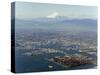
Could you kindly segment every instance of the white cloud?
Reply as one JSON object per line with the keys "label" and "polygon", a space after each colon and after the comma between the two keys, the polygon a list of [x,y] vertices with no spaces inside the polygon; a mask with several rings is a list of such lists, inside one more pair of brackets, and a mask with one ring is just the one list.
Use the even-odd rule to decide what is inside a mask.
{"label": "white cloud", "polygon": [[58,12],[54,12],[45,17],[50,18],[55,18],[60,15],[59,14]]}

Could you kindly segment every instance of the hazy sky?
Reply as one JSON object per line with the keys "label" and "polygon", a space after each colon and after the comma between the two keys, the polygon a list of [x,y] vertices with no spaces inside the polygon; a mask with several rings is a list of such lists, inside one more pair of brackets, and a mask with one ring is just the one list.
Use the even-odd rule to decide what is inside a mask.
{"label": "hazy sky", "polygon": [[37,3],[22,2],[17,2],[15,3],[16,5],[16,18],[23,19],[30,19],[34,18],[43,17],[54,18],[58,16],[65,16],[71,18],[87,18],[96,19],[97,17],[97,7],[93,6],[85,6],[71,5],[67,5],[55,4],[51,4]]}

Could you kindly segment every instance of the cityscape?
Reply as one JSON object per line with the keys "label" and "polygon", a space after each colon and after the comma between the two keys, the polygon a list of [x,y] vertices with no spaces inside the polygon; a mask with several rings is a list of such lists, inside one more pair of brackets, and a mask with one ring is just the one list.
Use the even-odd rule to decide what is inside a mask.
{"label": "cityscape", "polygon": [[[29,72],[48,71],[69,70],[82,69],[97,68],[97,20],[96,16],[97,15],[93,16],[92,15],[97,13],[88,14],[90,13],[82,13],[81,11],[75,11],[76,13],[74,17],[68,16],[70,14],[65,15],[64,15],[66,11],[64,11],[62,10],[65,10],[65,8],[61,10],[57,7],[59,7],[59,5],[55,6],[56,5],[44,4],[43,5],[46,10],[46,5],[48,5],[47,9],[48,8],[52,8],[50,6],[53,6],[58,9],[57,10],[55,9],[51,9],[52,13],[47,15],[48,16],[42,16],[38,14],[36,18],[36,15],[34,15],[34,18],[32,18],[31,17],[31,16],[26,17],[22,15],[23,16],[19,16],[19,13],[23,11],[18,9],[16,8],[16,11],[20,11],[16,16],[15,23],[15,60],[16,72]],[[88,6],[73,6],[68,5],[68,9],[67,8],[67,6],[60,5],[62,8],[64,7],[71,13],[74,8],[76,8],[79,10],[81,10],[82,7],[84,11],[87,10],[88,12],[87,8],[88,8],[92,9],[89,11],[93,11],[96,10],[96,7]],[[26,13],[30,13],[33,9],[30,8],[26,10],[30,10]],[[24,3],[23,6],[26,5],[26,6],[31,3]],[[39,4],[30,4],[33,5],[37,5],[38,8]],[[45,12],[45,14],[49,12],[49,9],[47,12],[43,11],[41,12]],[[77,13],[82,14],[78,16]],[[21,3],[17,3],[20,5],[21,7]],[[61,12],[63,11],[63,14],[62,16]],[[33,14],[34,14],[37,14],[34,11]],[[32,19],[27,19],[29,17]],[[86,17],[82,16],[85,15],[86,15]],[[42,6],[41,3],[40,6]]]}

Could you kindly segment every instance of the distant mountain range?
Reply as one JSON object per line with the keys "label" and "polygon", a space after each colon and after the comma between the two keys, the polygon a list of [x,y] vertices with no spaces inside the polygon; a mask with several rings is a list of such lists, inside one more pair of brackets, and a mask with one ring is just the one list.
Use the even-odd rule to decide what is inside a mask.
{"label": "distant mountain range", "polygon": [[55,28],[56,30],[57,28],[60,29],[67,29],[65,28],[72,29],[76,29],[76,30],[80,29],[80,30],[84,29],[91,30],[95,30],[96,32],[97,28],[97,19],[74,19],[76,18],[72,19],[67,17],[62,16],[58,16],[55,18],[50,18],[44,17],[40,18],[26,19],[17,19],[15,20],[16,26],[16,27],[21,28],[43,28],[47,29],[45,28],[50,29],[50,28],[53,29]]}
{"label": "distant mountain range", "polygon": [[44,17],[40,18],[26,19],[16,19],[17,22],[22,22],[29,23],[33,22],[31,23],[49,23],[47,22],[56,23],[68,23],[81,24],[85,24],[83,23],[87,24],[86,23],[93,25],[97,25],[97,19],[79,19],[73,18],[73,19],[66,17],[62,16],[58,16],[55,18],[50,18]]}

